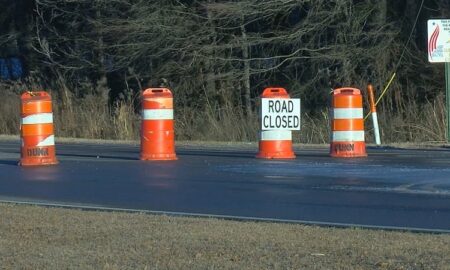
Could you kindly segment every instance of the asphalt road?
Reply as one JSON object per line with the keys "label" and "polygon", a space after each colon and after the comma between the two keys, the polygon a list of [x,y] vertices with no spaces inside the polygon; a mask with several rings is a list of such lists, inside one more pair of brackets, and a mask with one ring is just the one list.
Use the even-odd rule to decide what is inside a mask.
{"label": "asphalt road", "polygon": [[280,161],[254,159],[257,150],[252,147],[227,147],[223,148],[177,147],[178,161],[138,161],[139,147],[135,145],[68,143],[57,143],[57,154],[60,165],[39,167],[18,167],[20,141],[2,140],[0,144],[0,201],[86,208],[136,210],[157,213],[222,217],[227,218],[266,220],[326,225],[450,232],[450,148],[414,149],[384,148],[368,148],[369,157],[352,159],[330,158],[326,147],[302,149],[296,148],[297,159]]}

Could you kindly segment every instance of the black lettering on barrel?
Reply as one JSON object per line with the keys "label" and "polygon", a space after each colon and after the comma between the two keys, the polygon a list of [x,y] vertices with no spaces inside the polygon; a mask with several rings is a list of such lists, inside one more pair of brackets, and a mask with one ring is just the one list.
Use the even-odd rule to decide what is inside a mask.
{"label": "black lettering on barrel", "polygon": [[352,143],[350,144],[336,144],[335,147],[335,151],[338,152],[343,152],[354,151],[354,144]]}
{"label": "black lettering on barrel", "polygon": [[47,156],[49,155],[48,148],[33,148],[31,149],[27,149],[27,155],[30,156]]}

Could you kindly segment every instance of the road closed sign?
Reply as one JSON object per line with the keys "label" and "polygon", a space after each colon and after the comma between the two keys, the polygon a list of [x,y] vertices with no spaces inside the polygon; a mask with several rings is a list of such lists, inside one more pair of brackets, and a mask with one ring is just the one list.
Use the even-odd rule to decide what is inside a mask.
{"label": "road closed sign", "polygon": [[300,99],[269,98],[261,98],[261,130],[300,130],[300,110],[301,112],[300,103]]}
{"label": "road closed sign", "polygon": [[433,63],[446,62],[450,62],[450,19],[433,19],[428,21],[427,25],[428,33],[428,58],[429,62]]}

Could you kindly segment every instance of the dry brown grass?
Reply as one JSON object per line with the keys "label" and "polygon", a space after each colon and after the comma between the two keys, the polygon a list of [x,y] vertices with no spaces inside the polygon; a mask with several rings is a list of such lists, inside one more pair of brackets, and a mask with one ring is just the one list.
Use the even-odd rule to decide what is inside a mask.
{"label": "dry brown grass", "polygon": [[[96,139],[139,140],[140,121],[138,96],[130,96],[110,104],[107,97],[93,92],[79,97],[69,96],[70,102],[64,101],[68,98],[61,97],[52,91],[53,97],[55,132],[56,137],[70,137]],[[215,105],[208,106],[204,109],[185,107],[175,107],[175,133],[178,140],[229,141],[257,141],[259,127],[257,114],[246,115],[243,109],[227,103],[221,106]],[[381,107],[378,113],[380,125],[382,143],[405,142],[435,142],[442,143],[446,141],[446,112],[444,95],[439,95],[432,101],[427,101],[420,105],[414,101],[405,102],[402,108],[395,112]],[[0,84],[5,90],[0,111],[0,134],[19,134],[20,94],[28,87],[19,83],[7,85]],[[300,132],[294,132],[293,140],[297,143],[304,143],[313,144],[329,142],[330,119],[328,108],[313,114],[307,113],[302,114],[302,128]],[[366,120],[366,142],[373,142],[373,135],[371,117]],[[78,91],[91,91],[92,86],[88,85]]]}
{"label": "dry brown grass", "polygon": [[[395,113],[388,110],[381,110],[378,114],[381,130],[381,134],[383,142],[436,142],[441,143],[446,141],[446,116],[445,99],[444,95],[438,95],[434,101],[427,101],[422,104],[413,101],[409,101],[402,110]],[[366,122],[367,124],[366,130],[370,130],[372,126],[370,117]],[[373,132],[368,132],[371,137]],[[374,141],[370,136],[369,141]]]}
{"label": "dry brown grass", "polygon": [[0,132],[3,134],[18,134],[20,122],[20,101],[16,93],[6,92],[2,98],[1,104],[0,109]]}
{"label": "dry brown grass", "polygon": [[5,204],[0,204],[0,269],[7,269],[450,269],[450,235],[440,235],[353,229],[340,229],[290,224],[282,224],[228,221],[215,219],[187,218],[137,214],[86,211]]}
{"label": "dry brown grass", "polygon": [[77,100],[77,104],[69,110],[63,105],[54,100],[54,109],[56,134],[63,137],[74,137],[94,139],[109,139],[132,140],[139,138],[139,116],[134,112],[134,108],[132,102],[119,101],[109,107],[99,96],[88,95]]}

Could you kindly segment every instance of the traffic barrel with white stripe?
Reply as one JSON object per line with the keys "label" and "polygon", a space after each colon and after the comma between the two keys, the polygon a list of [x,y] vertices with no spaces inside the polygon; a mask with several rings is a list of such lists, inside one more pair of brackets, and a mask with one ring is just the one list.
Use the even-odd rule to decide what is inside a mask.
{"label": "traffic barrel with white stripe", "polygon": [[[270,159],[292,159],[296,158],[293,150],[292,139],[292,130],[280,130],[260,130],[259,147],[259,151],[255,158]],[[261,95],[261,99],[268,98],[275,99],[289,99],[290,97],[285,88],[266,88]]]}
{"label": "traffic barrel with white stripe", "polygon": [[361,91],[355,88],[340,88],[333,91],[332,104],[332,129],[330,149],[330,155],[333,157],[363,157],[367,156],[366,152],[363,113],[363,105]]}
{"label": "traffic barrel with white stripe", "polygon": [[46,91],[38,91],[36,92],[27,92],[21,95],[21,123],[20,127],[21,137],[21,157],[19,165],[26,166],[47,165],[58,164],[55,151],[52,103],[51,97]]}
{"label": "traffic barrel with white stripe", "polygon": [[141,134],[141,143],[140,160],[176,160],[174,126],[173,100],[173,96],[170,90],[166,88],[150,88],[143,91],[142,96],[142,111]]}

